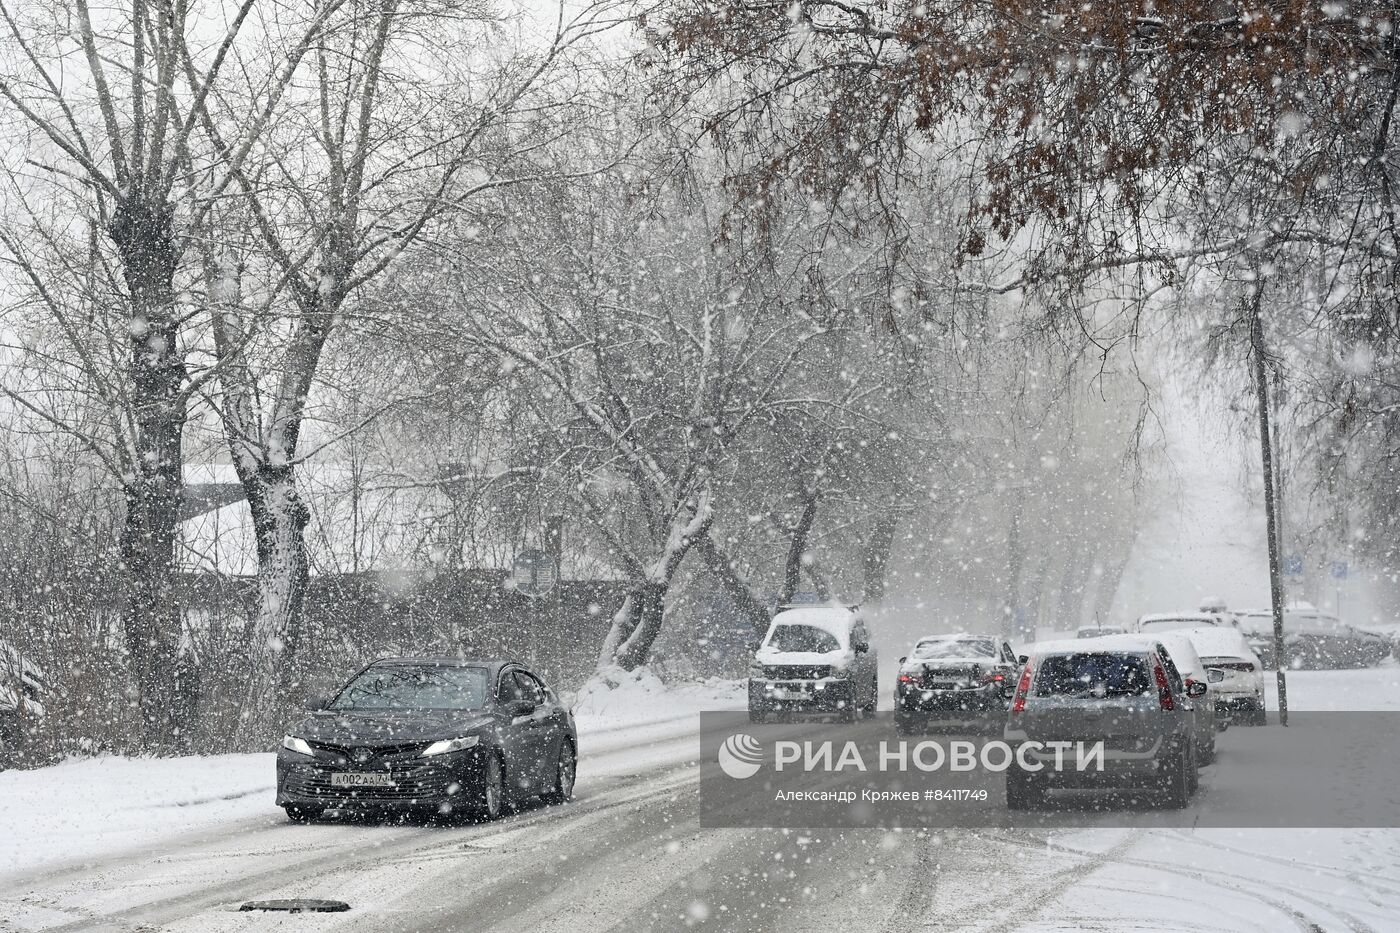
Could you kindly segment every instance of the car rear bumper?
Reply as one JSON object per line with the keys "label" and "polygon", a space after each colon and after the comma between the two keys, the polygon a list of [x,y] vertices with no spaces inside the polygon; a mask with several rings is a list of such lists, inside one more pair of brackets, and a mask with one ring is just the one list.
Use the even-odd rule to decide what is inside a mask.
{"label": "car rear bumper", "polygon": [[896,712],[908,716],[935,716],[953,714],[960,712],[1000,712],[1008,707],[999,687],[989,688],[934,691],[919,689],[902,689],[897,697]]}

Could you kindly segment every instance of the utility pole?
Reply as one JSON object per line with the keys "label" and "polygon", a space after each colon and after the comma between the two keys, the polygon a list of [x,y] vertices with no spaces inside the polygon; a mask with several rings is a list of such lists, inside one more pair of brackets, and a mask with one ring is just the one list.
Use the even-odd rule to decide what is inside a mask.
{"label": "utility pole", "polygon": [[1275,483],[1273,437],[1271,433],[1268,379],[1261,309],[1263,285],[1262,276],[1256,275],[1252,294],[1249,298],[1250,334],[1257,402],[1264,485],[1269,567],[1274,629],[1274,649],[1278,694],[1280,724],[1286,727],[1288,715],[1286,681],[1284,666],[1284,604],[1279,529]]}

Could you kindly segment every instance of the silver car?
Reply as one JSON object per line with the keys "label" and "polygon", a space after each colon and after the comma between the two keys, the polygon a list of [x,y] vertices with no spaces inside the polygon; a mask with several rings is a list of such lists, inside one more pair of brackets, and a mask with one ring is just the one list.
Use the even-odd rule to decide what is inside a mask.
{"label": "silver car", "polygon": [[1051,789],[1146,789],[1162,792],[1168,807],[1185,808],[1198,783],[1196,702],[1207,694],[1206,683],[1185,683],[1162,643],[1138,636],[1121,644],[1106,644],[1113,639],[1052,642],[1036,644],[1015,688],[1004,739],[1015,748],[1027,743],[1030,750],[1050,742],[1103,743],[1103,768],[1079,769],[1074,761],[1059,770],[1049,767],[1050,754],[1032,750],[1025,757],[1046,766],[1036,772],[1011,767],[1006,776],[1007,806],[1014,811],[1040,806]]}

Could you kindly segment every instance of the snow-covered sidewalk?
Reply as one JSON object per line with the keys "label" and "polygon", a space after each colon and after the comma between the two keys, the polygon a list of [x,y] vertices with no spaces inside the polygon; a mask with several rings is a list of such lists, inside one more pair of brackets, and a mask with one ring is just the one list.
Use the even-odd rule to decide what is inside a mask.
{"label": "snow-covered sidewalk", "polygon": [[[274,804],[275,756],[271,752],[200,757],[74,759],[44,769],[0,772],[0,877],[58,862],[81,861],[140,849],[158,854],[161,842],[182,834],[261,817],[275,823],[286,818]],[[639,672],[610,690],[594,684],[581,691],[574,705],[582,754],[580,780],[634,771],[693,754],[700,710],[732,708],[744,704],[741,682],[723,681],[669,687],[652,675]]]}

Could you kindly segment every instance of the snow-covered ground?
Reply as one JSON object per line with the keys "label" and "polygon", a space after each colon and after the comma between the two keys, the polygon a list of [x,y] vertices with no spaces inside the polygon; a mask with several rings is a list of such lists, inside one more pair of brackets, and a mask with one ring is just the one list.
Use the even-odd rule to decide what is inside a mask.
{"label": "snow-covered ground", "polygon": [[[157,759],[108,757],[69,761],[37,770],[0,772],[0,877],[61,862],[80,864],[85,860],[143,848],[158,853],[162,840],[264,815],[270,822],[286,819],[274,803],[274,757],[273,753]],[[580,782],[693,757],[698,740],[698,711],[743,707],[742,684],[729,680],[669,687],[647,672],[636,672],[611,689],[591,687],[581,691],[574,705],[581,745]]]}
{"label": "snow-covered ground", "polygon": [[[444,834],[377,826],[290,827],[273,804],[271,754],[152,760],[106,759],[70,762],[37,771],[0,773],[0,931],[62,928],[76,916],[97,916],[162,892],[177,931],[241,931],[266,928],[268,921],[229,912],[251,889],[349,897],[374,929],[378,920],[417,923],[422,905],[453,903],[453,888],[415,888],[427,866],[443,866],[443,884],[453,884],[452,864],[499,865],[500,880],[540,871],[540,853],[563,851],[556,879],[567,898],[599,901],[579,930],[613,927],[628,903],[640,911],[651,897],[704,898],[699,883],[734,864],[736,908],[778,911],[785,898],[800,913],[808,893],[846,884],[852,871],[870,875],[847,899],[817,905],[825,930],[864,928],[871,917],[922,917],[913,929],[1275,931],[1400,931],[1400,830],[1023,830],[891,833],[874,830],[792,837],[831,851],[800,864],[821,877],[811,883],[771,876],[772,899],[747,894],[789,837],[780,831],[699,830],[677,799],[689,776],[685,768],[646,778],[647,769],[695,759],[699,710],[742,707],[742,684],[726,682],[669,687],[642,673],[606,689],[587,688],[575,699],[582,749],[580,791],[593,797],[556,814],[535,812],[503,825]],[[1400,705],[1400,666],[1392,661],[1372,670],[1292,672],[1288,684],[1294,709],[1397,709]],[[329,917],[295,919],[298,930],[364,929]],[[153,878],[148,894],[125,891],[115,877]],[[522,904],[510,891],[486,906]],[[267,866],[296,865],[289,882]],[[202,892],[218,878],[229,891]],[[480,929],[525,929],[484,923]],[[465,929],[448,924],[421,929]]]}

